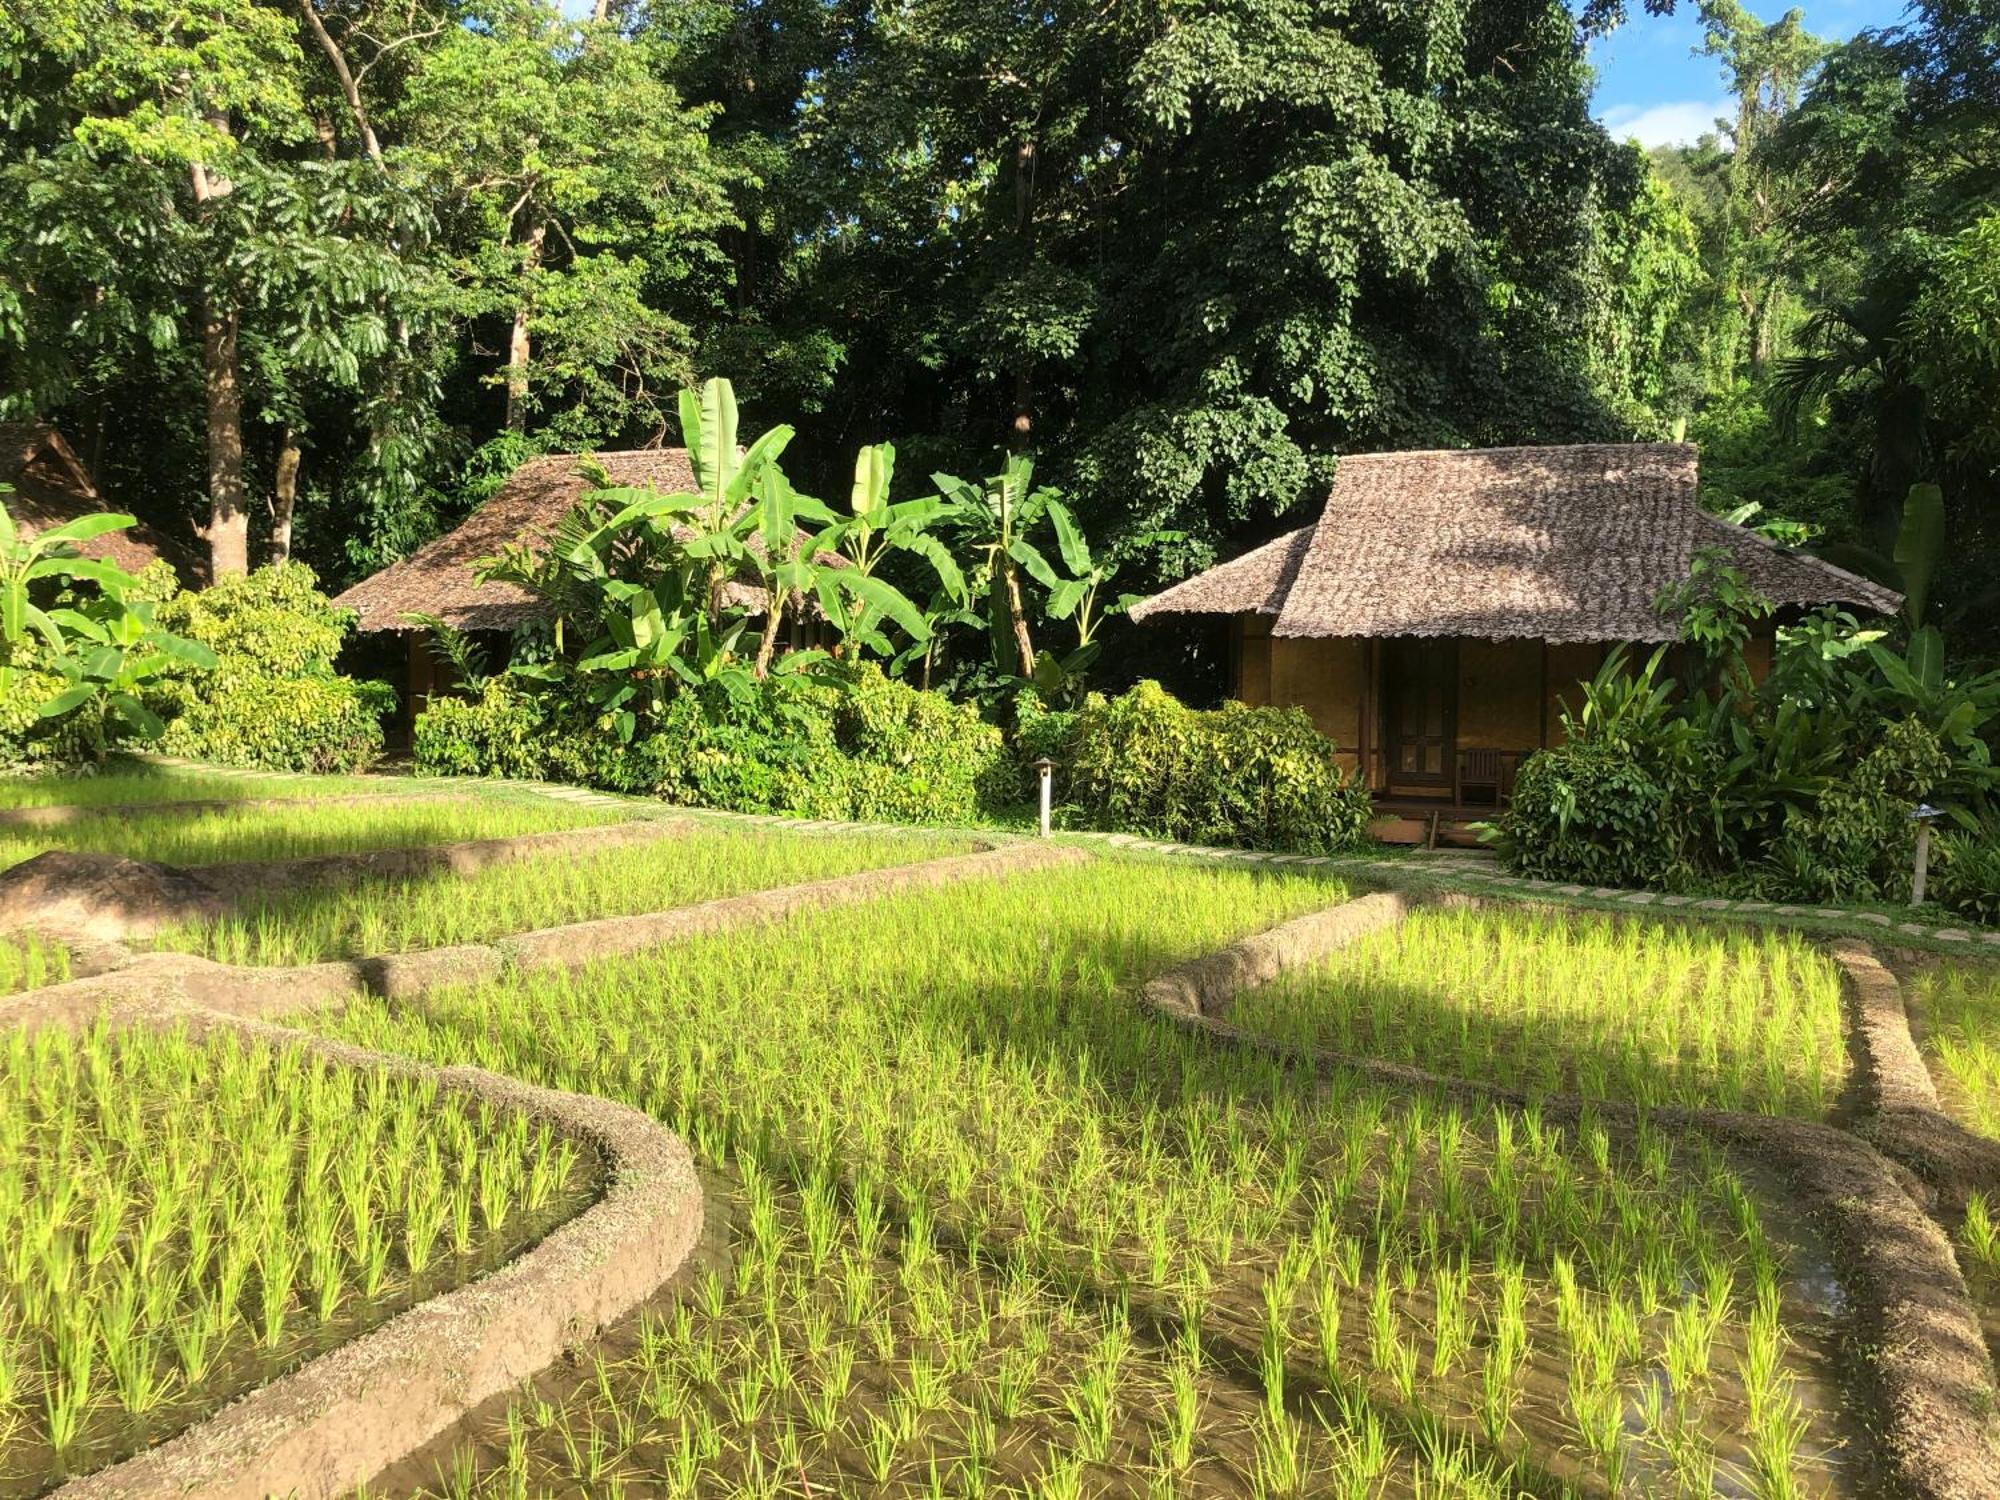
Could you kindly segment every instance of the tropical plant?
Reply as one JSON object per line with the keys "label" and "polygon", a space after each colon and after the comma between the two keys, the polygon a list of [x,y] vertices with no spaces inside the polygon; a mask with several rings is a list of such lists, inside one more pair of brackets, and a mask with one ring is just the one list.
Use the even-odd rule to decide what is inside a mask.
{"label": "tropical plant", "polygon": [[1025,454],[1010,455],[1001,472],[975,484],[943,472],[931,475],[949,506],[949,522],[981,561],[994,663],[1003,674],[1032,678],[1037,660],[1020,582],[1023,569],[1052,589],[1057,582],[1055,572],[1028,536],[1058,497],[1057,490],[1033,485],[1034,460]]}
{"label": "tropical plant", "polygon": [[[863,567],[836,564],[834,548],[845,538],[871,567],[880,549],[868,545],[873,528],[842,533],[842,522],[826,504],[795,489],[777,461],[794,433],[789,426],[773,427],[739,451],[737,404],[729,381],[717,378],[682,394],[679,416],[698,490],[667,494],[648,488],[613,487],[591,490],[545,544],[517,543],[479,566],[478,577],[516,583],[550,602],[556,617],[554,658],[511,666],[514,677],[572,687],[624,743],[631,741],[642,719],[658,720],[676,691],[694,691],[712,708],[749,702],[756,682],[775,673],[808,672],[826,659],[823,652],[798,652],[778,661],[775,648],[787,610],[815,598],[837,630],[871,642],[881,637],[876,621],[887,617],[920,640],[929,630],[922,613],[901,592]],[[565,622],[576,622],[589,634],[573,660],[565,647]],[[765,620],[754,651],[743,646],[757,614]]]}
{"label": "tropical plant", "polygon": [[[37,533],[24,532],[0,505],[0,676],[0,696],[12,689],[16,664],[29,652],[39,650],[38,666],[60,675],[66,685],[36,708],[43,720],[74,718],[90,751],[99,758],[121,732],[147,739],[157,739],[165,729],[158,715],[142,701],[141,693],[177,663],[209,669],[217,664],[213,651],[161,627],[138,579],[113,563],[82,557],[77,544],[135,524],[132,516],[120,513],[94,513]],[[35,596],[60,595],[44,609]],[[95,585],[95,594],[79,591],[78,584]]]}

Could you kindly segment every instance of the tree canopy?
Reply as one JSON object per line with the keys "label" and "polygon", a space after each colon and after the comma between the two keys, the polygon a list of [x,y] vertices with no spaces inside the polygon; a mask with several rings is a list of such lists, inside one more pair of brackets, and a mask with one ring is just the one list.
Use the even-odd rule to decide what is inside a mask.
{"label": "tree canopy", "polygon": [[1970,645],[2000,648],[1995,480],[2000,458],[2000,24],[1983,0],[1922,0],[1903,25],[1829,45],[1797,10],[1766,22],[1731,0],[1696,7],[1732,112],[1699,144],[1641,153],[1592,119],[1588,38],[1648,14],[1538,0],[1349,5],[1319,0],[1138,0],[1125,6],[816,0],[417,0],[19,0],[0,19],[0,414],[64,426],[116,504],[206,540],[219,573],[295,550],[338,583],[425,541],[529,453],[671,441],[678,392],[715,373],[732,376],[759,424],[794,423],[800,485],[839,495],[856,448],[893,438],[909,471],[996,472],[1001,450],[1032,453],[1126,588],[1165,582],[1275,531],[1318,497],[1342,451],[1685,436],[1702,442],[1711,503],[1797,523],[1854,567],[1888,554],[1912,483],[1941,485],[1956,559],[1934,607]]}

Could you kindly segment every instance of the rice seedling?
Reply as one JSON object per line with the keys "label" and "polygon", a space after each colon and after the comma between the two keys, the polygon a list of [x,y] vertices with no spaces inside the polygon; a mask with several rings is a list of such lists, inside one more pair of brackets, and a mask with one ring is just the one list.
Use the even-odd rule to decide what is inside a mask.
{"label": "rice seedling", "polygon": [[181,866],[305,857],[585,828],[627,819],[624,811],[543,800],[431,799],[413,797],[401,802],[373,803],[205,811],[172,818],[120,818],[112,811],[54,828],[0,829],[0,868],[8,868],[50,849],[108,854]]}
{"label": "rice seedling", "polygon": [[[1844,1446],[1826,1331],[1782,1296],[1792,1247],[1752,1187],[1708,1144],[1401,1091],[1194,1037],[1137,1008],[1133,991],[1152,972],[1328,900],[1314,877],[1106,860],[949,891],[912,892],[569,973],[439,991],[420,1008],[362,1002],[311,1024],[385,1050],[458,1061],[622,1099],[659,1117],[691,1141],[727,1211],[731,1258],[705,1273],[607,1362],[608,1382],[576,1380],[563,1400],[607,1430],[624,1419],[630,1472],[672,1476],[676,1493],[750,1494],[770,1485],[774,1435],[788,1433],[786,1494],[963,1492],[1024,1494],[1559,1493],[1653,1482],[1662,1459],[1620,1427],[1636,1369],[1663,1364],[1681,1289],[1723,1283],[1707,1374],[1676,1405],[1697,1456],[1732,1474],[1757,1472],[1746,1370],[1755,1374],[1765,1465],[1809,1494],[1845,1492]],[[569,1484],[562,1445],[531,1434],[521,1477],[495,1421],[472,1493],[490,1497]],[[1785,1338],[1748,1363],[1753,1305],[1776,1307]],[[685,1455],[690,1422],[716,1434],[698,1461]],[[1644,1313],[1639,1269],[1672,1292]],[[1582,1417],[1572,1413],[1567,1373],[1578,1349]],[[1808,1432],[1785,1451],[1783,1424],[1803,1419]],[[1776,1302],[1746,1296],[1763,1268]],[[659,1415],[662,1387],[682,1405]]]}
{"label": "rice seedling", "polygon": [[[47,806],[110,807],[145,806],[186,801],[234,801],[355,795],[436,794],[448,784],[420,778],[304,777],[228,773],[135,764],[111,769],[18,777],[0,777],[0,808]],[[481,795],[497,795],[500,789],[481,789]]]}
{"label": "rice seedling", "polygon": [[[332,1067],[296,1046],[98,1027],[80,1035],[56,1030],[0,1034],[0,1497],[32,1496],[64,1474],[84,1472],[155,1442],[321,1349],[371,1327],[411,1301],[485,1272],[575,1210],[593,1189],[595,1169],[574,1146],[518,1116],[471,1108],[426,1080]],[[437,1193],[434,1164],[450,1179],[466,1169],[505,1190],[510,1206],[460,1258],[401,1257],[414,1205]],[[547,1181],[539,1212],[519,1207],[537,1166]]]}
{"label": "rice seedling", "polygon": [[464,875],[446,873],[355,884],[335,890],[273,891],[226,917],[174,927],[155,937],[154,945],[240,964],[298,964],[470,942],[576,921],[664,910],[672,906],[964,852],[965,841],[921,836],[811,836],[781,831],[702,831],[681,837],[590,853],[531,857]]}
{"label": "rice seedling", "polygon": [[1927,965],[1914,978],[1909,991],[1919,1018],[1924,1051],[1939,1085],[1942,1102],[1965,1126],[1985,1136],[2000,1139],[2000,966],[1953,962]]}
{"label": "rice seedling", "polygon": [[1832,961],[1795,934],[1655,923],[1594,913],[1550,909],[1454,910],[1422,910],[1395,927],[1361,940],[1316,966],[1244,995],[1232,1007],[1232,1020],[1292,1044],[1408,1062],[1442,1073],[1500,1082],[1534,1092],[1563,1092],[1649,1104],[1726,1108],[1821,1118],[1837,1100],[1847,1074],[1838,972]]}
{"label": "rice seedling", "polygon": [[18,932],[0,935],[0,994],[11,994],[61,982],[71,977],[70,951],[60,940],[29,932]]}

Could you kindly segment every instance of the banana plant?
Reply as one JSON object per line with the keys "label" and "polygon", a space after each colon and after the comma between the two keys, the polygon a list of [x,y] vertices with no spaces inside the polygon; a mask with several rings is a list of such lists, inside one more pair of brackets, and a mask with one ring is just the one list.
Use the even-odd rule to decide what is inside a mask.
{"label": "banana plant", "polygon": [[1078,696],[1089,669],[1102,651],[1096,635],[1104,617],[1129,606],[1130,597],[1121,598],[1108,609],[1099,611],[1098,591],[1114,574],[1115,568],[1094,560],[1086,539],[1070,511],[1060,500],[1051,498],[1046,508],[1056,534],[1058,553],[1070,577],[1058,577],[1050,584],[1045,613],[1051,621],[1074,620],[1078,638],[1076,647],[1060,657],[1046,650],[1037,661],[1032,681],[1044,695]]}
{"label": "banana plant", "polygon": [[120,729],[143,739],[158,739],[165,725],[140,698],[141,692],[175,663],[212,670],[218,659],[207,646],[175,635],[157,624],[150,601],[130,600],[109,592],[77,607],[53,611],[72,633],[68,646],[52,663],[70,685],[38,708],[38,716],[49,720],[75,714],[95,755],[101,758]]}
{"label": "banana plant", "polygon": [[940,495],[894,503],[890,497],[895,461],[895,446],[887,442],[863,446],[857,454],[847,516],[836,519],[819,538],[819,547],[842,558],[843,564],[821,569],[814,588],[823,613],[857,656],[870,649],[897,660],[906,659],[879,627],[885,617],[902,627],[916,646],[927,646],[935,625],[933,611],[919,609],[904,593],[877,575],[876,569],[891,555],[903,551],[925,560],[945,597],[961,608],[967,599],[967,585],[959,566],[932,528],[950,514],[950,504]]}
{"label": "banana plant", "polygon": [[981,557],[989,580],[988,617],[995,664],[1004,674],[1032,678],[1037,660],[1019,581],[1023,571],[1052,589],[1058,580],[1052,567],[1028,537],[1059,495],[1053,488],[1033,486],[1033,460],[1025,455],[1011,455],[1000,472],[977,485],[943,472],[931,475],[950,509],[948,518]]}
{"label": "banana plant", "polygon": [[[82,558],[77,544],[136,524],[133,515],[121,513],[102,513],[82,516],[62,525],[31,533],[22,531],[4,506],[0,504],[0,652],[0,694],[12,689],[14,666],[37,638],[52,655],[61,655],[67,648],[66,626],[74,633],[78,623],[73,611],[59,608],[43,609],[33,599],[37,584],[56,586],[65,581],[88,580],[107,593],[121,594],[137,581],[116,565]],[[12,486],[0,485],[0,494],[12,493]]]}
{"label": "banana plant", "polygon": [[683,389],[678,403],[682,434],[705,513],[705,525],[685,545],[690,556],[707,559],[708,609],[712,625],[721,626],[726,587],[737,569],[749,558],[748,538],[755,530],[755,518],[746,516],[759,475],[781,455],[795,433],[791,426],[780,424],[759,435],[745,451],[738,450],[738,408],[730,381],[712,377],[697,392]]}

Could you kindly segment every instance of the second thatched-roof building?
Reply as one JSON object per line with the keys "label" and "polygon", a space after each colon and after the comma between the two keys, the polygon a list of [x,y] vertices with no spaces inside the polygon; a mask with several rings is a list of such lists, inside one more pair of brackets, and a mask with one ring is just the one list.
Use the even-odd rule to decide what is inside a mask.
{"label": "second thatched-roof building", "polygon": [[[1709,515],[1697,503],[1697,451],[1687,444],[1607,444],[1355,455],[1343,458],[1324,508],[1314,522],[1145,600],[1130,612],[1137,621],[1160,621],[1174,615],[1220,615],[1230,619],[1232,695],[1251,704],[1303,705],[1391,812],[1456,819],[1506,799],[1517,763],[1556,734],[1560,696],[1594,674],[1613,647],[1675,640],[1678,625],[1657,605],[1662,592],[1688,579],[1696,554],[1715,549],[1784,615],[1829,602],[1886,614],[1901,604],[1894,592]],[[1768,635],[1752,648],[1768,659]]]}

